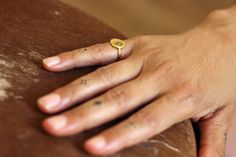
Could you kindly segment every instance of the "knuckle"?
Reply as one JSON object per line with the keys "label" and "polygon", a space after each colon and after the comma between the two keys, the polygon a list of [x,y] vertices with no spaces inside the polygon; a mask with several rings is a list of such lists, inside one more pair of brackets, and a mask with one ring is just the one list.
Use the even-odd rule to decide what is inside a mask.
{"label": "knuckle", "polygon": [[180,102],[181,108],[184,114],[190,114],[185,116],[191,116],[196,113],[202,108],[198,106],[195,105],[198,104],[202,104],[201,94],[199,86],[196,82],[191,80],[192,81],[187,81],[181,84],[180,84],[179,88],[176,93],[175,96],[176,101]]}
{"label": "knuckle", "polygon": [[103,68],[100,68],[96,70],[97,72],[99,77],[101,77],[101,79],[105,82],[113,82],[114,77],[112,71],[109,69],[105,67],[101,67]]}
{"label": "knuckle", "polygon": [[102,44],[97,44],[93,46],[92,45],[93,50],[97,52],[101,52],[105,50],[105,46]]}
{"label": "knuckle", "polygon": [[147,36],[142,35],[138,35],[132,38],[132,40],[136,43],[142,43],[146,40]]}
{"label": "knuckle", "polygon": [[166,62],[159,66],[154,65],[148,66],[153,68],[146,71],[138,78],[139,82],[144,85],[148,83],[148,84],[152,84],[151,88],[150,88],[154,93],[159,94],[165,91],[162,90],[168,90],[172,85],[173,84],[171,80],[173,78],[168,77],[171,73],[172,65]]}
{"label": "knuckle", "polygon": [[145,76],[148,77],[144,79],[152,80],[156,82],[157,81],[159,81],[167,75],[173,67],[173,65],[171,61],[164,61],[162,64],[158,65],[152,65],[152,68],[150,72],[147,72],[149,73]]}
{"label": "knuckle", "polygon": [[105,96],[106,96],[106,98],[109,102],[113,103],[118,106],[122,108],[126,106],[126,104],[128,104],[129,97],[127,92],[121,89],[113,89],[115,90],[108,91]]}
{"label": "knuckle", "polygon": [[[134,114],[132,118],[136,121],[141,125],[146,126],[148,124],[149,127],[153,129],[156,129],[160,124],[161,126],[162,120],[162,118],[160,118],[160,114],[158,112],[151,110],[143,110],[142,112],[138,112],[135,114]],[[158,122],[157,120],[158,118]]]}
{"label": "knuckle", "polygon": [[154,72],[158,75],[157,76],[166,74],[171,70],[173,69],[174,65],[173,61],[169,60],[164,61],[160,66],[159,64],[159,69],[158,67],[156,72]]}
{"label": "knuckle", "polygon": [[179,98],[182,99],[189,99],[193,100],[192,99],[197,97],[201,92],[200,93],[200,88],[197,82],[192,80],[190,80],[185,82],[181,85],[182,87],[182,92],[179,93],[181,93]]}
{"label": "knuckle", "polygon": [[104,52],[106,51],[106,47],[102,44],[99,44],[92,46],[91,50],[92,49],[93,50],[90,54],[92,58],[96,61],[100,61],[104,56]]}
{"label": "knuckle", "polygon": [[229,16],[229,12],[225,10],[221,9],[223,10],[217,10],[210,13],[207,18],[210,20],[220,20],[224,19]]}
{"label": "knuckle", "polygon": [[[160,51],[159,48],[146,48],[148,49],[144,50],[144,52],[143,56],[144,54],[143,58],[143,62],[144,64],[148,63],[149,59],[154,55],[156,56],[156,54]],[[154,57],[156,58],[160,57],[158,56],[159,57]]]}

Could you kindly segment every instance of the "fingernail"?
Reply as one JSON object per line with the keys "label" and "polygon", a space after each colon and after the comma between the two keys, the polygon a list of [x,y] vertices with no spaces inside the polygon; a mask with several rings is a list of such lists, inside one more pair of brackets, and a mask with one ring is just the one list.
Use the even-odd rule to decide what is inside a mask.
{"label": "fingernail", "polygon": [[45,64],[49,67],[54,66],[60,63],[60,58],[57,56],[53,57],[52,57],[44,59],[43,62]]}
{"label": "fingernail", "polygon": [[93,138],[87,142],[87,144],[94,148],[99,149],[104,148],[106,145],[106,141],[104,137],[100,136]]}
{"label": "fingernail", "polygon": [[54,130],[58,130],[64,128],[67,124],[67,118],[64,116],[57,116],[47,119],[46,123],[47,121],[47,125],[48,123]]}
{"label": "fingernail", "polygon": [[38,104],[45,109],[49,111],[53,110],[55,108],[60,104],[61,100],[61,98],[59,94],[58,94],[52,93],[54,94],[50,94],[41,98],[38,100]]}

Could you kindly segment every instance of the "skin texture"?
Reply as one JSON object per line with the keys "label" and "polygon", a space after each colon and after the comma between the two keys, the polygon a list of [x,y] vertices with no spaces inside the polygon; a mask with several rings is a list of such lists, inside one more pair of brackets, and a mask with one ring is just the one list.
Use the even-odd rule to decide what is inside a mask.
{"label": "skin texture", "polygon": [[[233,125],[230,130],[228,135],[228,139],[226,145],[227,143],[226,148],[226,157],[234,157],[236,153],[235,146],[236,136],[235,131],[236,133],[236,125]],[[234,124],[236,124],[236,116],[234,116]]]}
{"label": "skin texture", "polygon": [[[140,36],[129,39],[125,41],[127,46],[122,51],[122,56],[120,61],[116,62],[117,50],[111,47],[109,43],[101,44],[69,52],[66,52],[43,60],[44,66],[47,70],[54,72],[59,72],[75,68],[86,67],[96,65],[104,65],[94,72],[76,80],[69,84],[54,91],[38,100],[39,108],[44,112],[51,114],[60,112],[73,106],[74,108],[48,118],[43,123],[43,127],[49,134],[60,137],[72,135],[100,125],[115,119],[133,111],[139,108],[139,110],[119,124],[101,133],[85,142],[84,146],[87,151],[96,155],[101,155],[110,154],[140,142],[162,132],[171,126],[186,119],[191,119],[196,122],[201,133],[200,142],[199,157],[222,157],[225,153],[225,146],[227,134],[231,124],[231,116],[235,114],[236,90],[236,49],[235,45],[236,39],[236,32],[234,29],[236,21],[234,17],[236,13],[235,6],[226,10],[216,11],[210,14],[203,23],[192,30],[182,34],[167,36]],[[78,107],[74,105],[81,103]]]}

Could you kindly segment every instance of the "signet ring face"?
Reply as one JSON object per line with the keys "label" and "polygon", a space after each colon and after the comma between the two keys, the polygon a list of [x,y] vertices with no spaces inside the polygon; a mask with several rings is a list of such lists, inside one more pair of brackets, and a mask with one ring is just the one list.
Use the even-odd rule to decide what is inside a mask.
{"label": "signet ring face", "polygon": [[117,61],[121,59],[122,57],[122,52],[121,51],[126,45],[124,41],[120,39],[114,38],[110,40],[110,42],[111,46],[117,49],[118,50],[117,57]]}

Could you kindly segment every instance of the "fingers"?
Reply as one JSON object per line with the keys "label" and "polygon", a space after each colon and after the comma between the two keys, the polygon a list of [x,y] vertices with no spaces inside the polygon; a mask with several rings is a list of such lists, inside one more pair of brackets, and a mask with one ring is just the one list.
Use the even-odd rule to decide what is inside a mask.
{"label": "fingers", "polygon": [[[117,87],[112,89],[104,94],[93,99],[67,112],[57,116],[55,116],[45,120],[43,124],[44,128],[51,134],[57,136],[66,136],[80,132],[89,129],[107,122],[119,117],[131,111],[147,102],[148,102],[156,97],[161,93],[159,92],[165,90],[161,88],[164,86],[159,85],[159,89],[155,88],[150,80],[146,80],[148,82],[140,81],[140,78],[136,78],[136,79],[129,82],[123,84]],[[62,126],[58,128],[56,123],[61,123],[61,119],[66,119],[66,123]]]}
{"label": "fingers", "polygon": [[[109,121],[118,117],[134,109],[147,102],[152,100],[163,93],[165,93],[168,88],[167,82],[164,76],[166,72],[165,68],[162,66],[157,69],[160,76],[159,77],[156,73],[153,77],[153,73],[146,73],[142,75],[133,80],[120,85],[110,90],[104,94],[97,97],[79,106],[74,109],[60,115],[52,117],[44,121],[43,125],[46,130],[51,134],[57,136],[65,136],[80,132],[87,129],[94,127]],[[61,93],[66,93],[65,99],[73,94],[78,98],[69,102],[77,101],[83,97],[88,94],[85,88],[71,89],[71,86],[70,89],[61,89]],[[93,75],[92,79],[97,78],[94,80],[99,80],[99,77],[94,77]],[[41,104],[45,104],[45,101],[41,100]],[[64,122],[62,127],[59,123],[64,121]],[[126,67],[120,67],[123,70],[128,68]],[[108,81],[106,81],[101,84],[104,85]],[[118,70],[113,70],[113,72],[118,72]],[[93,85],[97,85],[100,83],[96,83]],[[140,67],[137,72],[142,68]],[[82,92],[85,95],[81,95]],[[119,65],[121,64],[115,63]],[[136,68],[139,66],[135,66]],[[57,126],[61,126],[58,128]]]}
{"label": "fingers", "polygon": [[228,131],[230,127],[231,119],[233,111],[233,106],[231,105],[232,106],[227,106],[214,114],[209,119],[203,120],[199,122],[199,126],[201,134],[200,145],[199,157],[224,157],[225,155],[225,151],[226,139]]}
{"label": "fingers", "polygon": [[[110,45],[110,43],[106,43],[104,44],[99,44],[85,48],[63,53],[43,60],[43,64],[46,69],[50,71],[63,71],[74,68],[79,67],[84,67],[96,65],[104,65],[116,61],[117,57],[118,50]],[[126,43],[126,47],[122,49],[122,54],[121,59],[127,57],[130,53],[133,47],[133,40],[130,39],[125,41]]]}
{"label": "fingers", "polygon": [[125,121],[110,129],[105,131],[98,135],[88,140],[85,144],[86,150],[93,154],[98,155],[104,155],[113,153],[118,151],[126,147],[136,144],[153,136],[163,131],[176,123],[177,123],[192,116],[189,112],[187,114],[185,107],[189,105],[189,101],[187,99],[183,99],[182,94],[170,93],[163,96],[152,103],[148,105]]}
{"label": "fingers", "polygon": [[76,80],[69,84],[63,87],[58,89],[51,93],[39,99],[38,102],[39,108],[43,111],[49,113],[54,113],[62,110],[69,107],[74,104],[81,102],[98,94],[110,88],[134,78],[140,73],[141,65],[137,61],[131,60],[126,60],[119,62],[100,68],[94,72]]}

